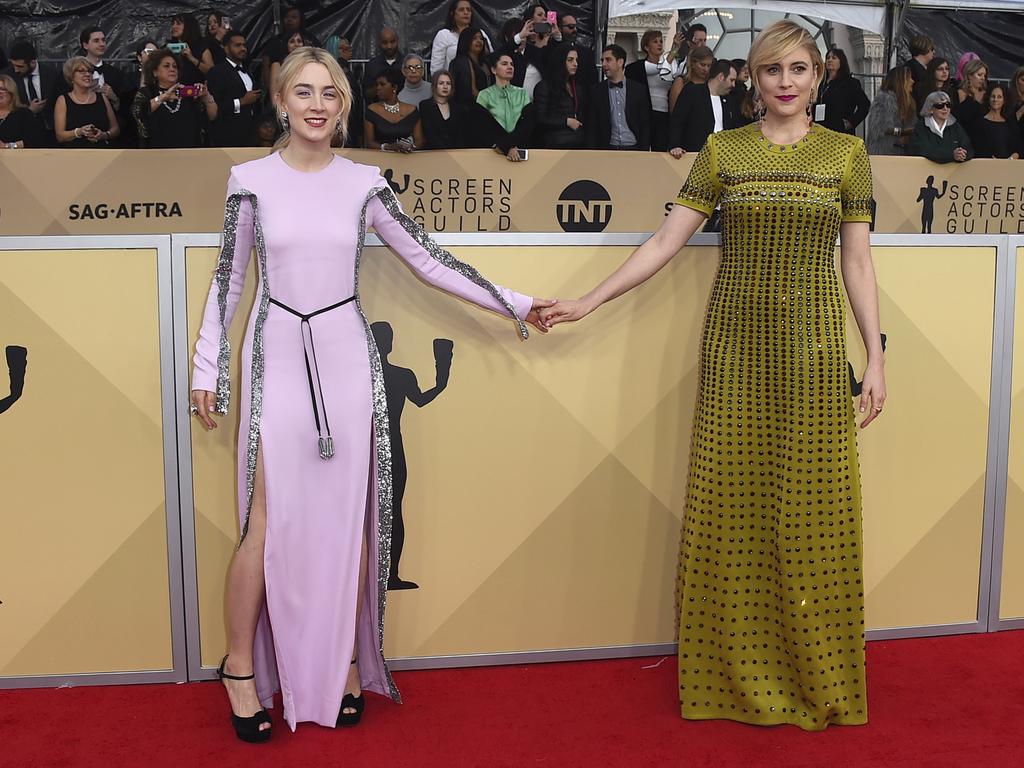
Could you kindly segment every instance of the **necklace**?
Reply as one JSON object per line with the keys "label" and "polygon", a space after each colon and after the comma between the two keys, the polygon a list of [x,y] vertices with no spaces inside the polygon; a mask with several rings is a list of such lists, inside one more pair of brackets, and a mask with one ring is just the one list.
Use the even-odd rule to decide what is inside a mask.
{"label": "necklace", "polygon": [[173,108],[167,101],[162,102],[162,106],[168,110],[172,114],[177,114],[181,107],[182,103],[182,99],[180,98],[174,102]]}
{"label": "necklace", "polygon": [[401,103],[397,101],[394,105],[390,105],[382,101],[382,105],[386,112],[393,114],[399,114],[401,107]]}

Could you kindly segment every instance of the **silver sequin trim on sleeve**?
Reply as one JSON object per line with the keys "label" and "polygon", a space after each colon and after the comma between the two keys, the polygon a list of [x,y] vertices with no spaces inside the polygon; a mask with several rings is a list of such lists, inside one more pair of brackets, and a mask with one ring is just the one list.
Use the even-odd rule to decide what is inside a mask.
{"label": "silver sequin trim on sleeve", "polygon": [[436,261],[458,273],[486,291],[505,308],[509,315],[516,321],[519,333],[523,340],[528,339],[529,333],[525,323],[517,314],[514,307],[498,290],[495,285],[482,276],[474,267],[459,260],[436,243],[420,225],[402,211],[397,197],[389,185],[372,189],[370,197],[377,196],[390,214],[423,249]]}
{"label": "silver sequin trim on sleeve", "polygon": [[259,445],[264,367],[263,346],[263,325],[268,311],[270,294],[267,278],[267,267],[265,243],[258,213],[258,201],[256,195],[244,188],[229,196],[226,203],[223,241],[215,276],[218,286],[218,308],[220,313],[221,329],[219,350],[216,412],[226,415],[230,400],[230,346],[226,321],[227,301],[235,253],[239,212],[243,200],[248,199],[253,209],[254,240],[260,288],[259,302],[255,324],[252,353],[250,419],[245,449],[246,475],[246,509],[239,542],[239,547],[247,535],[252,503]]}

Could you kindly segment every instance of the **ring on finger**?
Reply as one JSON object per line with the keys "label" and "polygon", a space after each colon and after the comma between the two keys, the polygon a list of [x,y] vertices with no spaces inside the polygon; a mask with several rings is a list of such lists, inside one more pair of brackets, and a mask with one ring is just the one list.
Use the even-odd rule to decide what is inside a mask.
{"label": "ring on finger", "polygon": [[876,413],[881,413],[883,409],[882,407],[878,406],[879,407],[875,407],[874,409]]}

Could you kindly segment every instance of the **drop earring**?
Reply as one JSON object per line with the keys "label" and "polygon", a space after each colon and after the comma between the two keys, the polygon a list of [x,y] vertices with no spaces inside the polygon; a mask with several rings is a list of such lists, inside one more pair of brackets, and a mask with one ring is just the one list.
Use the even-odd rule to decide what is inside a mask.
{"label": "drop earring", "polygon": [[288,115],[286,111],[282,111],[280,114],[280,120],[284,131],[289,133],[290,129],[290,124]]}
{"label": "drop earring", "polygon": [[762,125],[765,117],[766,109],[765,103],[760,94],[755,93],[752,106],[753,110],[753,117],[759,126]]}

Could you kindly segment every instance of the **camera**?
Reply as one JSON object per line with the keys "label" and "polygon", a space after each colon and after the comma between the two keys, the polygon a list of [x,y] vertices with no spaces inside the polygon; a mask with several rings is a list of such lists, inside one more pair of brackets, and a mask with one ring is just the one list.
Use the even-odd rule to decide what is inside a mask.
{"label": "camera", "polygon": [[184,50],[187,44],[178,42],[169,42],[166,46],[168,50],[175,54],[181,54]]}

